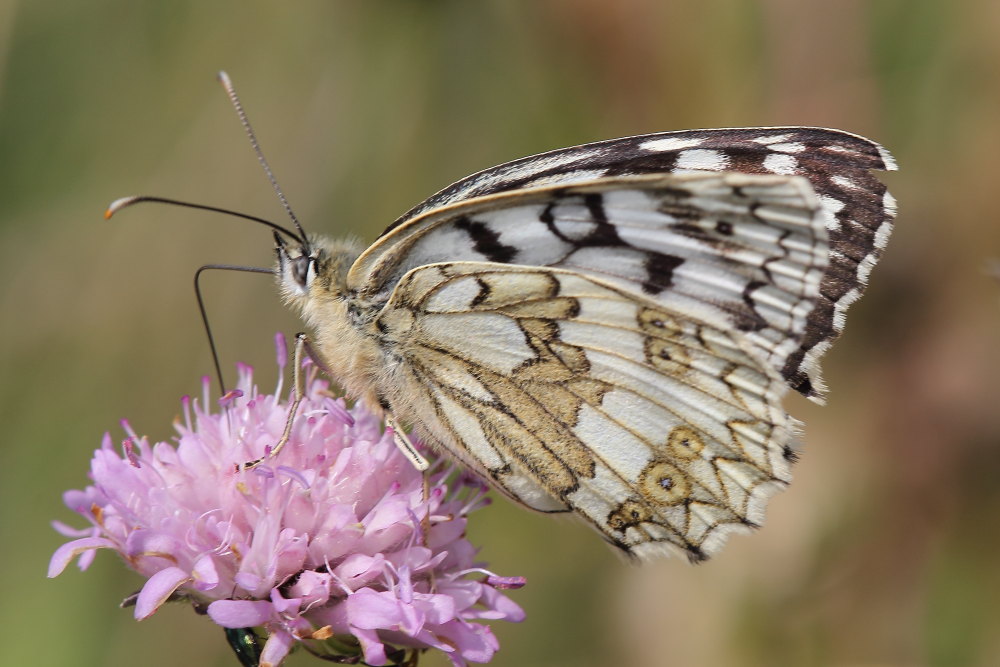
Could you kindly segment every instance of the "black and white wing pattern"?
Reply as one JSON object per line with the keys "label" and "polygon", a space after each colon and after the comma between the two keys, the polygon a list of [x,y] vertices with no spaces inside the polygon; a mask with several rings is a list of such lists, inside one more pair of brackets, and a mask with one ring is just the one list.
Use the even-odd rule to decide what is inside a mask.
{"label": "black and white wing pattern", "polygon": [[530,157],[486,170],[450,186],[403,216],[346,269],[344,247],[332,244],[305,270],[290,270],[294,257],[278,262],[287,300],[298,303],[316,329],[318,348],[329,360],[346,359],[338,379],[353,393],[374,399],[523,505],[545,512],[573,512],[594,526],[607,541],[638,559],[675,551],[699,561],[717,552],[729,534],[760,525],[768,498],[789,482],[796,424],[780,403],[789,387],[819,401],[822,393],[818,359],[843,328],[845,309],[860,295],[889,235],[895,204],[871,170],[895,168],[889,153],[867,139],[839,131],[808,128],[756,128],[663,133],[596,143]]}
{"label": "black and white wing pattern", "polygon": [[[800,176],[809,181],[820,203],[828,230],[829,266],[799,351],[790,357],[781,372],[794,390],[821,403],[824,391],[819,371],[819,359],[843,330],[848,307],[860,297],[890,235],[896,208],[895,201],[872,170],[896,170],[896,162],[882,146],[864,137],[839,130],[807,127],[769,127],[709,129],[658,133],[585,144],[522,158],[473,174],[445,188],[401,216],[381,236],[388,241],[398,229],[427,212],[473,198],[541,186],[599,180],[603,178],[652,174],[673,174],[703,171]],[[501,247],[491,259],[520,264],[516,244]],[[490,246],[491,237],[477,234],[477,225],[468,228],[466,245]]]}

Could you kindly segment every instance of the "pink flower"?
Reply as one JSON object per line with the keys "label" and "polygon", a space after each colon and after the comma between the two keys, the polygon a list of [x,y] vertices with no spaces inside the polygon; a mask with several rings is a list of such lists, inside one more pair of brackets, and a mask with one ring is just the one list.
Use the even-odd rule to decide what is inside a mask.
{"label": "pink flower", "polygon": [[476,549],[465,538],[466,515],[487,503],[482,485],[458,473],[441,459],[432,463],[426,495],[422,476],[396,448],[390,431],[384,431],[377,418],[362,405],[349,408],[312,372],[288,445],[277,455],[248,470],[237,465],[266,455],[282,435],[290,404],[274,395],[257,393],[249,366],[240,366],[238,389],[229,394],[219,412],[209,410],[209,380],[204,379],[202,401],[182,399],[184,418],[176,424],[177,444],[151,443],[123,423],[128,436],[120,456],[107,433],[91,464],[92,486],[64,494],[67,506],[91,522],[91,529],[80,531],[55,523],[57,531],[78,538],[60,547],[51,558],[49,577],[59,575],[76,556],[85,570],[101,547],[118,551],[127,565],[149,579],[134,599],[136,619],[146,618],[168,600],[187,599],[225,629],[259,628],[268,638],[259,657],[260,665],[278,665],[296,644],[318,655],[360,656],[371,665],[400,661],[408,649],[439,648],[455,665],[489,661],[499,646],[485,620],[521,621],[524,612],[499,590],[523,585],[523,579],[497,577],[475,562]]}

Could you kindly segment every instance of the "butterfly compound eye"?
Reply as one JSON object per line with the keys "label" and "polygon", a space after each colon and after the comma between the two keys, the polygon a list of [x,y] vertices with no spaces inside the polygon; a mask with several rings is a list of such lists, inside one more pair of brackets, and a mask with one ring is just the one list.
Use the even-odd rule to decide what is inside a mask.
{"label": "butterfly compound eye", "polygon": [[315,259],[307,255],[302,255],[290,260],[290,266],[292,277],[299,286],[305,290],[315,275]]}

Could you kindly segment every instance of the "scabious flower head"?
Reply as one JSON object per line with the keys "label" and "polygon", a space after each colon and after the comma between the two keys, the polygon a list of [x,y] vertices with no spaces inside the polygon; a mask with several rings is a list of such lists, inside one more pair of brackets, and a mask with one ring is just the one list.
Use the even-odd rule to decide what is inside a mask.
{"label": "scabious flower head", "polygon": [[[64,494],[66,506],[89,520],[91,528],[80,531],[55,522],[60,533],[77,538],[57,549],[50,562],[49,576],[57,576],[77,556],[81,570],[89,566],[97,549],[116,550],[130,567],[148,579],[133,600],[137,619],[147,618],[168,600],[187,599],[219,625],[234,631],[255,627],[268,638],[259,657],[260,665],[278,665],[296,644],[320,656],[359,657],[373,666],[399,662],[409,649],[441,649],[455,665],[489,661],[499,646],[485,620],[521,621],[525,614],[500,590],[522,586],[524,579],[498,577],[476,562],[476,550],[464,536],[468,513],[486,503],[483,486],[440,460],[433,462],[425,489],[424,478],[398,450],[391,434],[362,404],[351,407],[329,393],[328,385],[312,373],[287,446],[273,458],[266,457],[284,431],[290,403],[279,398],[281,386],[271,395],[257,392],[250,367],[240,366],[238,389],[228,394],[221,410],[210,410],[209,381],[204,379],[202,401],[182,398],[183,418],[176,421],[177,443],[150,443],[124,423],[128,436],[119,455],[107,433],[91,464],[91,486]],[[279,365],[283,365],[284,340],[279,340]],[[239,465],[263,457],[262,463],[249,468]]]}

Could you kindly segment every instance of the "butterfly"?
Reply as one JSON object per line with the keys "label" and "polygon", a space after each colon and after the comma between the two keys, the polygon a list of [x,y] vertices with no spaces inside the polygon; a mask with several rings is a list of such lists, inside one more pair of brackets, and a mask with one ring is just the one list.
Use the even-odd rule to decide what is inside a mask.
{"label": "butterfly", "polygon": [[890,236],[896,203],[871,170],[895,170],[893,158],[877,143],[844,131],[804,127],[768,127],[667,132],[596,142],[526,157],[473,174],[440,191],[393,222],[370,247],[312,236],[278,244],[277,278],[284,301],[299,310],[312,329],[312,344],[321,361],[348,394],[382,407],[521,505],[546,513],[573,512],[622,552],[642,560],[676,552],[700,562],[718,551],[729,535],[760,526],[769,497],[789,484],[798,424],[780,404],[788,388],[820,403],[824,396],[818,361],[843,330],[847,308],[859,297]]}

